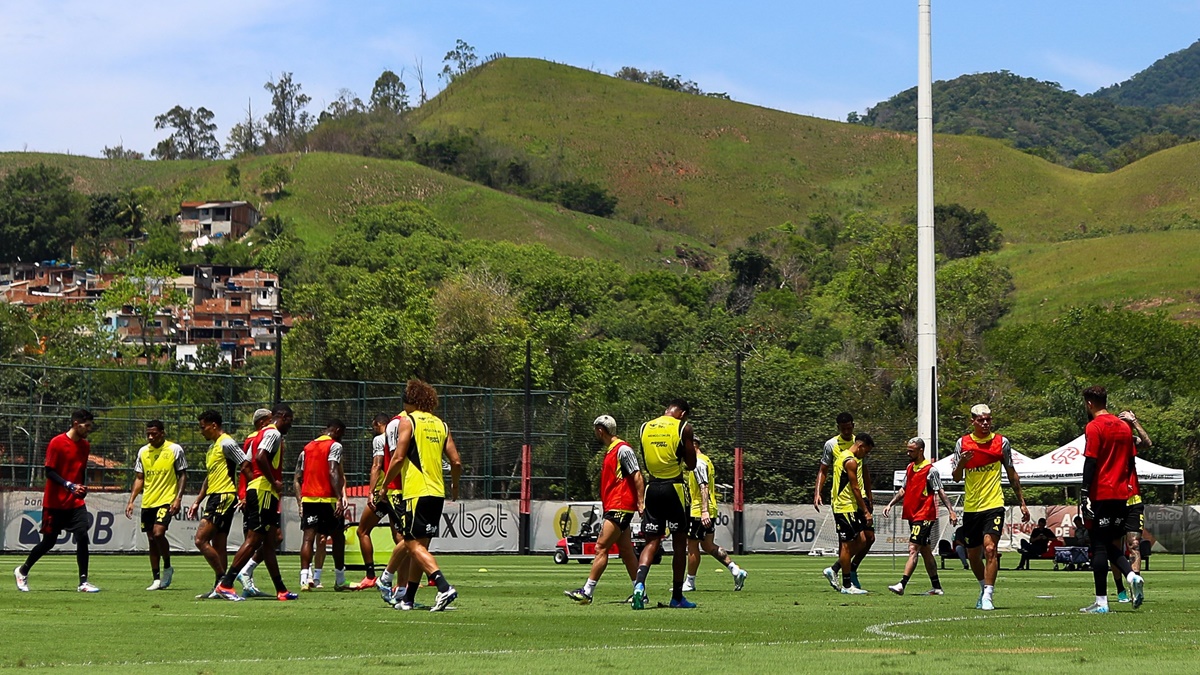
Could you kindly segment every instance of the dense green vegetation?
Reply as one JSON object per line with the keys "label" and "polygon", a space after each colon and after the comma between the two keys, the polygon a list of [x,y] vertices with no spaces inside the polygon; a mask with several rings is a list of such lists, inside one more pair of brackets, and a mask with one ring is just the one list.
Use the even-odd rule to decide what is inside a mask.
{"label": "dense green vegetation", "polygon": [[1111,100],[1121,105],[1151,108],[1166,105],[1184,106],[1200,101],[1200,40],[1185,49],[1168,55],[1157,61],[1147,69],[1135,75],[1127,81],[1095,91],[1091,96]]}

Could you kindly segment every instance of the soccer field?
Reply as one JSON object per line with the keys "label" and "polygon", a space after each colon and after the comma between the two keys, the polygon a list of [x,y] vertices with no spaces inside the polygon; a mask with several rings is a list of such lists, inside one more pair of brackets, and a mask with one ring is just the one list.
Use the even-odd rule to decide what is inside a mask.
{"label": "soccer field", "polygon": [[[90,577],[104,591],[94,595],[77,594],[74,555],[47,556],[29,577],[32,593],[18,593],[9,575],[22,557],[1,556],[5,577],[0,594],[0,668],[118,670],[140,667],[154,673],[388,672],[407,667],[422,672],[575,672],[579,670],[785,672],[959,672],[966,670],[1048,673],[1147,670],[1157,673],[1196,672],[1200,590],[1174,556],[1158,555],[1146,577],[1146,603],[1136,611],[1112,598],[1113,615],[1079,615],[1093,597],[1091,573],[1051,571],[1048,561],[1037,561],[1034,572],[1001,570],[993,613],[973,610],[979,588],[970,573],[953,564],[941,573],[946,596],[924,597],[929,582],[919,567],[904,598],[885,590],[900,577],[890,558],[868,558],[859,574],[870,595],[851,597],[833,592],[819,572],[830,559],[789,556],[741,556],[736,559],[750,572],[745,591],[734,593],[729,574],[709,558],[701,566],[693,610],[648,609],[637,613],[621,603],[631,590],[616,559],[597,588],[595,604],[578,607],[561,593],[585,582],[588,568],[582,564],[554,565],[549,556],[438,556],[447,577],[460,593],[453,612],[395,611],[384,605],[375,591],[334,593],[329,570],[326,589],[304,594],[296,602],[193,600],[212,578],[199,556],[176,556],[174,584],[166,591],[145,592],[151,577],[144,556],[93,556]],[[669,567],[654,567],[647,585],[652,604],[669,601]],[[281,558],[287,583],[296,585],[298,557]],[[434,589],[422,588],[417,602],[432,602]],[[264,568],[255,575],[263,589],[271,586]]]}

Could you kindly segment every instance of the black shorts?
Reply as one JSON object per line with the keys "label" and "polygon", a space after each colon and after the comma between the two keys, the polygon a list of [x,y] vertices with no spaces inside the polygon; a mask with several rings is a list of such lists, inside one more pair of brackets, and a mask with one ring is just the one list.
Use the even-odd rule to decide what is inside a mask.
{"label": "black shorts", "polygon": [[315,529],[320,535],[332,536],[337,532],[342,531],[343,519],[337,516],[335,505],[327,502],[301,502],[301,530]]}
{"label": "black shorts", "polygon": [[1128,508],[1125,500],[1099,500],[1093,502],[1094,521],[1091,530],[1091,538],[1094,546],[1108,543],[1118,539],[1124,539],[1126,532],[1126,520],[1128,513]]}
{"label": "black shorts", "polygon": [[86,506],[73,509],[59,509],[47,508],[43,509],[40,532],[44,534],[51,534],[56,536],[65,531],[75,534],[86,534],[89,527],[89,519]]}
{"label": "black shorts", "polygon": [[839,543],[846,543],[854,541],[860,533],[867,530],[866,521],[861,511],[846,513],[834,513],[834,519]]}
{"label": "black shorts", "polygon": [[909,521],[911,528],[909,542],[920,547],[924,547],[929,546],[931,536],[937,521]]}
{"label": "black shorts", "polygon": [[608,510],[603,515],[603,520],[613,523],[622,532],[628,530],[632,521],[633,512],[629,511],[613,510]]}
{"label": "black shorts", "polygon": [[703,541],[706,537],[715,534],[715,520],[711,519],[707,527],[704,526],[701,518],[693,517],[689,518],[688,538],[697,541]]}
{"label": "black shorts", "polygon": [[216,493],[208,495],[202,515],[202,520],[207,520],[214,525],[219,532],[226,535],[230,532],[238,500],[236,493]]}
{"label": "black shorts", "polygon": [[246,500],[244,510],[244,530],[264,533],[273,528],[278,529],[280,525],[279,498],[270,492],[260,492],[254,489],[248,489],[246,493]]}
{"label": "black shorts", "polygon": [[1145,503],[1139,503],[1132,505],[1128,505],[1124,526],[1126,533],[1135,533],[1140,537],[1144,529],[1144,525]]}
{"label": "black shorts", "polygon": [[146,532],[151,531],[155,525],[163,525],[164,530],[168,527],[172,519],[170,512],[169,504],[160,506],[141,509],[141,531]]}
{"label": "black shorts", "polygon": [[401,529],[405,540],[409,541],[423,539],[428,539],[438,536],[440,523],[445,499],[441,497],[424,496],[413,499],[405,500],[405,511],[402,515],[403,525]]}
{"label": "black shorts", "polygon": [[653,481],[646,487],[645,502],[645,510],[642,526],[643,535],[648,539],[661,537],[670,532],[682,531],[688,520],[683,484],[663,481]]}
{"label": "black shorts", "polygon": [[1003,507],[977,512],[964,512],[960,532],[965,548],[975,548],[983,545],[985,535],[992,535],[999,539],[1003,529],[1005,511]]}

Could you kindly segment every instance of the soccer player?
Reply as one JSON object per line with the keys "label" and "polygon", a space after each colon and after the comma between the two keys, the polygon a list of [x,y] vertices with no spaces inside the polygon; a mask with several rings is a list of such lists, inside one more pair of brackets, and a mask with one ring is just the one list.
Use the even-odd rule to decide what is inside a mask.
{"label": "soccer player", "polygon": [[[1140,492],[1136,471],[1136,464],[1132,469],[1130,486],[1133,492],[1127,503],[1128,511],[1125,523],[1126,537],[1126,544],[1130,554],[1130,561],[1132,569],[1139,574],[1141,558],[1140,551],[1141,535],[1144,528],[1144,513],[1145,507]],[[1127,410],[1119,413],[1118,418],[1126,422],[1130,427],[1134,437],[1135,451],[1152,447],[1153,442],[1132,411]]]}
{"label": "soccer player", "polygon": [[[814,492],[814,506],[818,511],[822,503],[821,492],[830,470],[838,459],[852,447],[855,441],[853,416],[846,411],[838,414],[835,420],[839,434],[824,443],[818,470],[816,488]],[[873,525],[868,526],[861,533],[862,542],[858,548],[859,553],[852,559],[851,577],[855,586],[860,587],[857,575],[857,568],[868,553],[875,540]],[[861,471],[859,476],[860,486],[865,492],[865,498],[869,511],[873,512],[873,497],[871,476],[864,463],[859,461]],[[842,566],[840,560],[823,571],[823,575],[834,590],[841,590],[836,580]]]}
{"label": "soccer player", "polygon": [[939,472],[932,462],[925,457],[925,440],[919,437],[908,440],[906,450],[911,462],[906,469],[903,490],[897,492],[882,512],[885,518],[889,516],[891,507],[903,499],[902,517],[910,523],[909,555],[902,578],[899,583],[889,586],[888,590],[898,595],[903,595],[908,582],[915,569],[918,554],[923,560],[933,588],[924,594],[938,596],[944,594],[938,577],[936,560],[930,545],[930,538],[938,521],[936,495],[948,510],[951,527],[957,525],[957,516],[944,490]]}
{"label": "soccer player", "polygon": [[563,594],[582,605],[591,604],[595,587],[607,567],[610,548],[615,545],[632,581],[636,581],[638,562],[632,541],[630,526],[634,512],[644,512],[644,481],[636,455],[630,445],[615,435],[617,428],[615,419],[609,415],[601,415],[593,421],[594,435],[605,452],[601,467],[600,486],[603,519],[588,580],[584,586]]}
{"label": "soccer player", "polygon": [[283,487],[282,478],[283,438],[293,425],[293,412],[289,406],[280,404],[272,412],[272,423],[265,426],[251,444],[251,471],[253,477],[247,487],[244,514],[247,529],[246,538],[215,591],[220,597],[230,600],[242,600],[233,587],[235,573],[257,550],[261,552],[275,587],[277,599],[281,601],[294,600],[299,596],[288,590],[280,573],[275,551],[280,523],[279,502]]}
{"label": "soccer player", "polygon": [[645,582],[650,568],[661,546],[662,537],[671,532],[673,548],[671,608],[689,609],[697,606],[684,597],[683,592],[687,561],[687,533],[686,529],[688,501],[685,494],[684,470],[692,471],[696,468],[696,452],[693,429],[687,419],[691,406],[683,399],[674,399],[668,405],[663,415],[642,425],[640,436],[647,472],[650,477],[644,500],[645,506],[642,516],[643,532],[646,542],[641,554],[635,582],[632,603],[633,610],[645,609]]}
{"label": "soccer player", "polygon": [[345,552],[344,515],[347,504],[345,489],[346,480],[342,462],[343,450],[341,440],[345,432],[345,424],[338,418],[328,423],[322,435],[307,444],[298,457],[295,471],[294,484],[300,514],[303,537],[300,555],[300,590],[312,590],[321,582],[322,570],[319,565],[310,572],[309,565],[312,560],[314,544],[318,533],[331,539],[335,569],[335,590],[346,590],[344,556]]}
{"label": "soccer player", "polygon": [[72,413],[70,430],[52,438],[47,446],[44,468],[46,479],[43,498],[43,510],[40,530],[42,537],[22,565],[13,570],[18,591],[29,592],[27,580],[31,569],[41,557],[51,549],[62,532],[72,532],[76,541],[76,556],[80,581],[77,592],[95,593],[101,590],[88,581],[89,550],[88,517],[85,502],[88,489],[84,484],[90,447],[87,437],[92,432],[94,416],[90,411],[79,409]]}
{"label": "soccer player", "polygon": [[[379,499],[369,499],[360,520],[356,531],[366,571],[364,579],[352,587],[356,589],[366,589],[376,587],[377,583],[373,545],[371,533],[380,522],[383,516],[387,516],[395,545],[402,541],[400,534],[400,518],[397,511],[403,507],[401,478],[397,477],[393,485],[389,485],[383,490],[379,491]],[[370,471],[370,483],[372,495],[376,495],[376,488],[380,486],[380,480],[387,471],[391,457],[388,446],[386,433],[391,419],[385,413],[378,413],[371,424],[375,433],[372,444],[372,463]]]}
{"label": "soccer player", "polygon": [[451,501],[457,501],[462,464],[451,433],[445,422],[433,414],[438,405],[437,394],[431,385],[413,378],[407,382],[404,394],[405,415],[397,418],[397,436],[390,464],[383,480],[384,485],[389,484],[403,471],[403,495],[405,502],[403,530],[404,543],[394,549],[384,581],[399,570],[403,558],[402,545],[410,558],[408,582],[404,598],[395,605],[396,609],[409,610],[415,608],[415,598],[422,572],[428,573],[431,582],[437,586],[438,592],[430,611],[442,611],[457,598],[457,590],[447,582],[428,546],[432,538],[437,536],[446,494],[443,471],[443,457],[449,462],[451,473]]}
{"label": "soccer player", "polygon": [[[202,502],[207,499],[195,539],[195,544],[215,573],[214,590],[227,569],[227,539],[238,503],[236,478],[240,474],[247,476],[251,474],[248,460],[238,442],[223,430],[223,418],[216,410],[206,410],[197,417],[202,436],[211,443],[205,458],[206,474],[197,497],[186,514],[189,519],[195,518]],[[217,597],[214,592],[197,597]]]}
{"label": "soccer player", "polygon": [[713,517],[719,514],[715,491],[711,488],[715,480],[715,472],[710,458],[702,452],[699,438],[694,435],[693,442],[696,448],[697,460],[695,470],[687,473],[690,502],[690,515],[688,531],[688,569],[683,588],[684,593],[695,590],[695,579],[701,560],[701,550],[715,559],[732,573],[735,592],[743,589],[748,573],[733,562],[726,551],[714,543],[715,526]]}
{"label": "soccer player", "polygon": [[1110,561],[1114,562],[1129,584],[1134,609],[1140,607],[1144,598],[1144,580],[1132,567],[1125,553],[1127,502],[1132,495],[1131,478],[1134,474],[1135,450],[1130,425],[1107,411],[1107,390],[1101,386],[1092,386],[1083,391],[1084,402],[1091,421],[1086,425],[1083,476],[1080,499],[1080,512],[1092,535],[1092,567],[1095,586],[1095,602],[1079,611],[1094,614],[1108,613],[1107,582]]}
{"label": "soccer player", "polygon": [[[179,513],[186,479],[187,464],[182,446],[166,440],[164,423],[160,420],[153,420],[147,423],[145,432],[148,443],[139,449],[134,469],[135,478],[125,512],[126,518],[132,518],[136,496],[143,493],[141,513],[141,531],[146,533],[153,581],[146,591],[154,591],[170,587],[173,575],[170,557],[170,546],[166,536],[172,518]],[[160,560],[165,569],[160,573]]]}
{"label": "soccer player", "polygon": [[869,593],[856,583],[856,567],[852,561],[867,543],[863,535],[869,528],[873,528],[873,515],[864,496],[861,484],[862,464],[874,446],[873,438],[865,433],[856,435],[855,441],[846,452],[841,453],[834,461],[831,500],[839,543],[839,557],[842,580],[841,593],[858,595]]}
{"label": "soccer player", "polygon": [[[257,551],[253,555],[238,572],[236,578],[238,582],[242,584],[244,597],[264,597],[268,595],[257,588],[253,578],[253,572],[262,560],[262,554]],[[261,408],[254,411],[252,415],[252,422],[254,429],[243,441],[243,453],[249,461],[253,461],[253,446],[255,440],[265,427],[272,422],[272,410]],[[244,473],[239,476],[237,509],[245,512],[245,506],[247,486],[252,477],[252,469],[250,473]],[[244,539],[248,530],[246,518],[243,517],[243,531]],[[282,530],[277,530],[277,541],[282,542]]]}
{"label": "soccer player", "polygon": [[[1031,520],[1024,498],[1019,477],[1012,463],[1010,443],[1008,439],[992,431],[992,412],[985,403],[971,407],[970,413],[973,430],[957,440],[954,452],[953,479],[957,482],[965,478],[964,495],[963,536],[972,570],[982,589],[975,608],[990,611],[994,609],[993,596],[999,565],[997,550],[1005,516],[1004,499],[1001,483],[1001,465],[1006,471],[1010,485],[1019,500],[1023,523]],[[981,557],[981,550],[986,562],[986,567]]]}

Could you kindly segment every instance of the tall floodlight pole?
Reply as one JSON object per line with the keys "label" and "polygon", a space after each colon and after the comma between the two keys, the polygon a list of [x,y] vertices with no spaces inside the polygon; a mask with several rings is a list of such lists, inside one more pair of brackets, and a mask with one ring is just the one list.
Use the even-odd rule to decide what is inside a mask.
{"label": "tall floodlight pole", "polygon": [[919,52],[918,113],[917,294],[917,337],[918,399],[917,422],[918,435],[925,440],[932,458],[937,459],[937,414],[935,260],[933,169],[933,143],[931,21],[930,0],[919,0]]}

